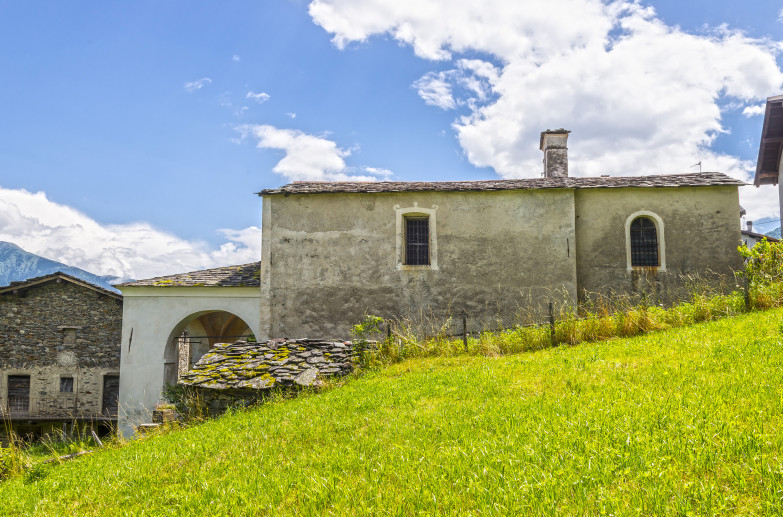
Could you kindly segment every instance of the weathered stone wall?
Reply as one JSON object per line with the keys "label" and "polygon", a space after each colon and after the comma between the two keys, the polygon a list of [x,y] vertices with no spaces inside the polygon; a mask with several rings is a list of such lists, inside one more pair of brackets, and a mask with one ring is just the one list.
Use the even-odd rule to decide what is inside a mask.
{"label": "weathered stone wall", "polygon": [[122,300],[64,281],[59,283],[51,282],[26,289],[19,294],[5,294],[0,297],[0,368],[24,368],[30,365],[40,366],[74,362],[83,367],[106,367],[119,368],[122,315]]}
{"label": "weathered stone wall", "polygon": [[[262,338],[322,336],[347,338],[351,326],[361,321],[366,313],[388,318],[414,316],[424,313],[440,320],[466,312],[474,319],[489,319],[499,310],[515,312],[519,306],[550,299],[554,290],[565,292],[566,297],[576,298],[576,268],[573,189],[478,192],[426,192],[368,193],[264,196],[263,209],[261,304]],[[420,211],[435,219],[431,235],[431,253],[437,252],[437,267],[400,265],[399,260],[400,229],[397,216],[401,210]]]}
{"label": "weathered stone wall", "polygon": [[345,375],[353,371],[353,360],[357,353],[353,344],[348,342],[309,339],[287,340],[281,339],[257,343],[240,342],[218,345],[201,358],[192,370],[182,376],[180,382],[199,398],[210,413],[220,413],[230,406],[245,406],[253,404],[264,398],[271,389],[316,385],[324,377]]}
{"label": "weathered stone wall", "polygon": [[[742,269],[742,260],[737,250],[740,243],[739,205],[737,188],[733,186],[721,187],[708,187],[651,188],[643,189],[624,188],[614,189],[582,189],[576,191],[576,247],[579,293],[632,293],[639,288],[640,276],[646,276],[643,283],[654,282],[660,291],[677,291],[681,288],[686,275],[699,275],[703,277],[717,274],[733,280],[732,271]],[[639,211],[657,214],[663,224],[663,234],[658,234],[659,246],[664,246],[666,270],[651,268],[628,268],[626,220]]]}
{"label": "weathered stone wall", "polygon": [[[8,375],[30,375],[30,404],[28,414],[32,417],[49,417],[59,419],[84,418],[107,416],[101,414],[103,398],[103,380],[105,375],[118,375],[118,368],[109,368],[93,367],[81,368],[74,366],[54,365],[50,366],[4,369],[0,378],[0,414],[6,415],[7,411]],[[73,377],[73,393],[60,393],[60,379],[64,376]]]}
{"label": "weathered stone wall", "polygon": [[[120,344],[122,309],[122,300],[67,281],[54,281],[20,290],[19,294],[7,293],[0,295],[0,407],[7,412],[8,400],[8,376],[13,375],[30,375],[30,394],[29,417],[68,418],[98,416],[102,410],[103,385],[104,375],[118,375],[120,363]],[[60,377],[73,377],[73,393],[60,393]]]}

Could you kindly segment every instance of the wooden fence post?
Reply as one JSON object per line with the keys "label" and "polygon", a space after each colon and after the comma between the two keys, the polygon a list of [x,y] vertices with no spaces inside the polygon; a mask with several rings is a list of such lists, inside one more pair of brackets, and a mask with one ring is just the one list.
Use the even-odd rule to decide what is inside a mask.
{"label": "wooden fence post", "polygon": [[468,345],[467,324],[467,320],[466,315],[463,315],[462,321],[463,327],[463,339],[464,347],[466,354],[468,351]]}
{"label": "wooden fence post", "polygon": [[551,345],[555,346],[555,319],[554,315],[553,302],[549,302],[549,315],[550,331],[550,335]]}

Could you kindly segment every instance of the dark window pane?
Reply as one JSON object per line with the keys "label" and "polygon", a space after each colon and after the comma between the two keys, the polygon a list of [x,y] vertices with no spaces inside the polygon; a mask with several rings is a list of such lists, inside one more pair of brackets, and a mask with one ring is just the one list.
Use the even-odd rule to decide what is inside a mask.
{"label": "dark window pane", "polygon": [[405,218],[405,264],[410,265],[430,265],[429,248],[429,218]]}
{"label": "dark window pane", "polygon": [[73,393],[73,377],[61,377],[60,382],[60,392],[65,393]]}
{"label": "dark window pane", "polygon": [[116,417],[118,413],[119,378],[119,376],[113,375],[106,375],[104,378],[103,388],[102,413],[106,416]]}
{"label": "dark window pane", "polygon": [[639,217],[632,222],[630,230],[631,248],[631,262],[632,266],[645,267],[654,267],[659,265],[657,231],[654,222],[650,219],[646,217]]}

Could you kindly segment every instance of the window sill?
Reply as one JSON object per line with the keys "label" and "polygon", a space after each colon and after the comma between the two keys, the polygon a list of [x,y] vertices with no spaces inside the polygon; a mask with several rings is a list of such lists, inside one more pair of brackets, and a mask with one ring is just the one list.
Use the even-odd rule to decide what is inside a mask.
{"label": "window sill", "polygon": [[397,264],[397,270],[406,271],[438,271],[439,269],[437,265],[411,265]]}
{"label": "window sill", "polygon": [[638,271],[649,271],[666,272],[666,266],[631,266],[627,268],[627,272]]}

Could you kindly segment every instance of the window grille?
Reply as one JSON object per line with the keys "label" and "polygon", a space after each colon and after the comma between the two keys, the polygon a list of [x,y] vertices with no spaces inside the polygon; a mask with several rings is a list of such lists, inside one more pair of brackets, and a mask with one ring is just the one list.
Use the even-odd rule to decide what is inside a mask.
{"label": "window grille", "polygon": [[631,257],[631,265],[637,267],[654,267],[659,266],[659,261],[657,231],[654,223],[650,218],[644,217],[638,217],[632,221],[630,229]]}
{"label": "window grille", "polygon": [[405,265],[430,265],[430,253],[429,218],[425,217],[405,217]]}
{"label": "window grille", "polygon": [[60,382],[60,393],[73,393],[74,389],[73,377],[61,377]]}

